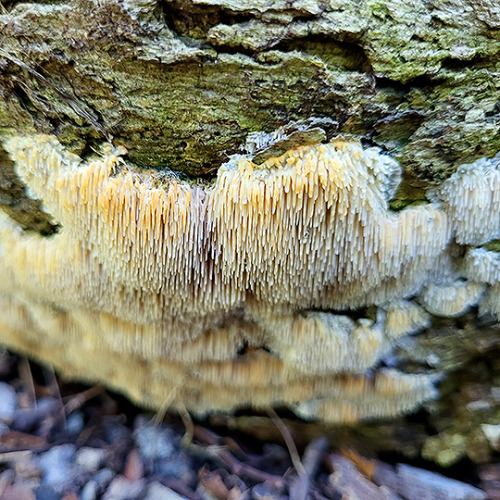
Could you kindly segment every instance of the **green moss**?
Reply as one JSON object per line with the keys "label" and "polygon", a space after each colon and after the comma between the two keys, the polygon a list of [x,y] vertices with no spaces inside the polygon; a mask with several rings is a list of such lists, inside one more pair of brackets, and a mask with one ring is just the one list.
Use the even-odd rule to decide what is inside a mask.
{"label": "green moss", "polygon": [[[166,168],[186,173],[189,177],[213,178],[219,165],[231,155],[240,151],[248,132],[272,131],[291,122],[316,116],[331,118],[339,123],[338,133],[352,134],[378,145],[401,162],[407,175],[391,206],[396,210],[423,199],[422,188],[446,178],[461,164],[500,151],[500,123],[496,106],[500,100],[499,67],[495,57],[500,43],[494,31],[488,31],[466,10],[449,19],[448,10],[435,3],[432,13],[426,3],[346,2],[337,10],[284,23],[275,19],[271,24],[255,17],[251,9],[234,16],[221,6],[202,7],[175,2],[167,13],[168,27],[154,2],[137,4],[132,15],[124,4],[97,4],[88,0],[78,0],[74,5],[16,4],[10,16],[1,16],[0,135],[10,132],[22,134],[38,131],[57,134],[62,143],[77,153],[90,152],[109,139],[128,148],[130,161],[141,167]],[[276,38],[274,27],[280,28],[283,39]]]}
{"label": "green moss", "polygon": [[496,252],[500,252],[500,239],[496,239],[498,240],[493,240],[484,245],[484,248],[487,250]]}
{"label": "green moss", "polygon": [[462,434],[444,433],[440,435],[432,437],[426,440],[422,450],[422,456],[427,460],[435,462],[442,467],[448,467],[456,463],[466,455],[467,445],[467,440]]}

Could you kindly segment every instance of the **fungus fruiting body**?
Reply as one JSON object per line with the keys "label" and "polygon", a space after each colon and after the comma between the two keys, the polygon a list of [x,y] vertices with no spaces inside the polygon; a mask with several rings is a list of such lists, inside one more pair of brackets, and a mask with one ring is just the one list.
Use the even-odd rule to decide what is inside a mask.
{"label": "fungus fruiting body", "polygon": [[500,237],[500,154],[492,159],[481,159],[472,164],[461,165],[454,174],[436,190],[436,194],[443,203],[444,207],[450,218],[456,241],[461,244],[476,245],[481,245],[493,239]]}
{"label": "fungus fruiting body", "polygon": [[480,283],[465,281],[456,281],[450,284],[429,284],[423,291],[420,298],[421,302],[428,312],[438,316],[449,317],[455,317],[464,313],[472,307],[478,304],[486,288],[484,284]]}
{"label": "fungus fruiting body", "polygon": [[[451,241],[478,242],[498,234],[500,223],[481,206],[476,211],[473,166],[458,171],[433,194],[440,200],[392,214],[387,205],[401,172],[398,164],[375,148],[363,149],[357,141],[339,139],[329,143],[297,147],[258,166],[244,156],[236,156],[220,168],[214,184],[205,188],[170,178],[160,180],[125,165],[118,150],[108,148],[102,156],[86,163],[66,152],[53,136],[14,138],[4,144],[31,196],[40,199],[62,229],[50,238],[24,232],[5,215],[0,215],[0,273],[6,278],[0,285],[0,338],[4,343],[30,352],[57,365],[68,375],[98,379],[125,389],[134,399],[155,407],[170,399],[174,408],[181,404],[198,413],[247,406],[287,405],[303,416],[341,422],[407,413],[436,393],[429,375],[374,369],[403,336],[429,326],[430,315],[414,302],[400,299],[421,294],[420,304],[430,312],[456,315],[479,301],[488,285],[465,281],[448,250]],[[454,289],[457,303],[437,304],[439,287],[460,279]],[[352,320],[349,310],[370,305],[378,307],[377,317]],[[472,191],[462,208],[452,199],[452,190]],[[479,167],[496,179],[496,166],[483,162]],[[489,184],[491,203],[498,203],[499,193]],[[481,217],[490,217],[475,234],[474,227]]]}

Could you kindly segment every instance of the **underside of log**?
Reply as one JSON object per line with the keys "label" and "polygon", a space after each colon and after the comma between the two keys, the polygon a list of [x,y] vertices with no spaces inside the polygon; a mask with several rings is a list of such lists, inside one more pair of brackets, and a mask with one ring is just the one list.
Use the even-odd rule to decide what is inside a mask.
{"label": "underside of log", "polygon": [[[192,0],[77,0],[72,3],[63,1],[23,3],[9,0],[0,5],[0,206],[24,235],[45,238],[64,236],[67,225],[49,209],[50,197],[25,192],[25,186],[34,187],[14,169],[13,154],[7,155],[7,141],[42,133],[55,136],[65,149],[89,163],[107,142],[126,149],[127,168],[139,178],[173,179],[191,191],[215,192],[221,167],[239,153],[258,166],[299,146],[329,144],[331,140],[358,141],[362,148],[376,147],[401,165],[402,182],[386,201],[393,216],[406,208],[434,203],[429,190],[438,189],[464,164],[494,157],[500,149],[500,11],[495,0],[378,1]],[[429,323],[416,337],[408,337],[395,348],[393,362],[412,374],[431,371],[442,395],[416,416],[375,424],[357,424],[347,434],[362,438],[368,448],[396,450],[450,465],[465,456],[482,463],[499,447],[500,393],[499,328],[494,314],[478,315],[477,300],[467,311],[450,319],[433,313]],[[32,340],[13,327],[10,345],[57,363],[43,339]],[[376,321],[373,303],[336,309],[311,301],[313,308]],[[494,253],[500,249],[499,240],[456,244],[455,236],[447,251],[455,260],[477,246]],[[259,427],[259,416],[231,420],[232,424],[267,436],[267,426]],[[104,371],[113,386],[124,388],[126,377]],[[82,375],[68,363],[70,356],[58,365],[70,375]],[[128,389],[136,400],[148,402],[139,389]],[[315,434],[315,425],[294,423]],[[329,426],[332,437],[347,431]],[[240,351],[250,352],[254,346],[246,344]],[[56,313],[63,318],[62,300]],[[310,311],[301,303],[300,314]],[[23,328],[34,328],[28,319]]]}

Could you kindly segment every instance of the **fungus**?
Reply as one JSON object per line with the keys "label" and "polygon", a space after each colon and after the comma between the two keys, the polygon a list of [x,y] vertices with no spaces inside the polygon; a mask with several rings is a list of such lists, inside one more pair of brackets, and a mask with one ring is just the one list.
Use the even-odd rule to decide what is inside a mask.
{"label": "fungus", "polygon": [[465,276],[469,279],[484,283],[487,283],[491,285],[500,283],[500,253],[493,251],[489,251],[483,248],[473,248],[468,250],[464,258],[463,267]]}
{"label": "fungus", "polygon": [[500,320],[500,284],[496,284],[488,289],[483,300],[480,305],[480,310],[479,308],[481,314],[490,314],[494,316]]}
{"label": "fungus", "polygon": [[[418,405],[417,401],[428,399],[436,395],[436,391],[429,388],[428,381],[417,375],[406,375],[391,369],[380,370],[374,379],[367,377],[350,378],[347,386],[342,386],[337,398],[319,399],[302,402],[294,408],[297,414],[305,418],[313,417],[328,421],[353,423],[368,418],[394,416],[404,413],[408,413],[415,409]],[[343,397],[347,393],[349,397]]]}
{"label": "fungus", "polygon": [[481,245],[493,239],[500,237],[500,154],[491,159],[482,158],[473,163],[460,166],[454,174],[432,193],[443,202],[445,210],[449,214],[457,242],[462,244],[475,245]]}
{"label": "fungus", "polygon": [[434,315],[446,317],[457,317],[464,313],[470,308],[478,304],[486,288],[484,284],[473,282],[458,280],[450,284],[430,284],[426,286],[420,297],[420,302],[427,311]]}
{"label": "fungus", "polygon": [[483,248],[472,248],[467,251],[463,261],[463,272],[466,277],[491,285],[487,290],[480,305],[480,314],[491,314],[500,319],[500,253],[493,251],[489,251]]}
{"label": "fungus", "polygon": [[391,339],[397,339],[404,335],[412,334],[422,330],[430,325],[430,315],[426,313],[423,309],[413,302],[400,300],[392,302],[387,306],[387,314],[385,324],[385,332],[387,337]]}
{"label": "fungus", "polygon": [[[103,331],[102,314],[57,310],[48,305],[41,305],[1,293],[0,306],[3,312],[0,322],[3,342],[50,362],[68,376],[81,379],[105,381],[107,385],[125,390],[131,398],[153,407],[159,407],[173,393],[177,394],[176,401],[185,405],[193,412],[201,415],[209,411],[231,410],[239,406],[251,405],[257,407],[281,404],[287,404],[304,417],[320,417],[330,421],[347,422],[370,417],[391,417],[412,410],[424,400],[433,397],[436,392],[429,377],[424,375],[405,375],[393,370],[373,376],[362,374],[333,374],[308,376],[286,365],[270,353],[259,351],[249,352],[243,359],[235,358],[222,361],[201,361],[191,354],[175,361],[157,356],[149,359],[118,349],[107,348],[100,335],[108,332],[107,328]],[[210,345],[210,337],[199,340],[205,346]],[[186,351],[191,349],[191,344],[185,344]]]}
{"label": "fungus", "polygon": [[[293,366],[300,371],[319,374],[349,372],[360,373],[373,366],[385,351],[389,350],[391,345],[384,336],[382,326],[365,319],[355,322],[347,316],[342,316],[321,312],[310,312],[305,314],[295,315],[275,315],[259,318],[265,329],[274,333],[267,341],[268,348],[274,353],[288,366]],[[322,350],[317,350],[320,345]]]}
{"label": "fungus", "polygon": [[[168,177],[160,183],[124,163],[119,150],[107,149],[102,157],[86,162],[66,152],[53,136],[10,139],[5,145],[31,195],[39,199],[63,229],[49,238],[24,232],[5,215],[0,215],[0,273],[6,278],[0,286],[2,342],[52,362],[68,375],[102,381],[126,391],[134,399],[150,406],[160,406],[174,392],[173,408],[183,404],[196,413],[250,406],[290,405],[299,415],[342,421],[407,413],[435,393],[430,376],[376,370],[378,361],[387,354],[400,336],[428,326],[428,316],[415,304],[400,299],[420,292],[425,284],[443,274],[442,264],[450,259],[446,251],[454,235],[447,212],[436,203],[410,207],[396,214],[389,211],[388,202],[401,173],[397,163],[374,148],[363,149],[358,141],[335,140],[330,143],[296,147],[257,166],[247,156],[236,156],[220,168],[214,185],[204,188]],[[376,320],[351,318],[328,311],[345,311],[365,305],[380,305]],[[449,209],[457,226],[454,208]]]}
{"label": "fungus", "polygon": [[[172,179],[165,188],[152,187],[149,179],[126,171],[111,175],[120,165],[114,153],[80,167],[77,158],[64,152],[55,139],[43,136],[36,139],[12,140],[6,144],[20,176],[34,196],[43,200],[45,207],[64,228],[53,239],[4,238],[14,244],[5,257],[14,269],[20,269],[13,259],[21,259],[26,272],[17,274],[23,288],[43,289],[61,306],[83,305],[136,322],[155,322],[174,316],[195,317],[242,307],[250,293],[259,304],[293,304],[294,308],[315,306],[340,309],[385,301],[395,295],[411,293],[421,285],[421,273],[436,269],[436,258],[445,250],[450,238],[446,216],[431,205],[413,207],[396,215],[387,211],[386,185],[397,164],[374,148],[363,150],[357,142],[336,141],[330,144],[296,148],[259,166],[242,157],[237,157],[220,168],[215,185],[206,191]],[[54,279],[47,278],[40,252],[47,256]]]}

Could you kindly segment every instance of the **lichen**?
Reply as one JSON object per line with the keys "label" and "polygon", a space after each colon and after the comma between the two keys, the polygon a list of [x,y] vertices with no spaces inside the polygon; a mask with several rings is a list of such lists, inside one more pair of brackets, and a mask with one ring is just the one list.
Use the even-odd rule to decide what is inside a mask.
{"label": "lichen", "polygon": [[181,170],[192,176],[215,176],[216,168],[239,149],[250,131],[270,131],[294,121],[316,116],[336,118],[342,133],[354,133],[382,146],[400,160],[406,171],[415,175],[419,183],[439,182],[451,175],[458,165],[500,151],[499,124],[495,106],[499,99],[497,53],[500,47],[494,29],[496,16],[488,2],[477,1],[473,10],[456,4],[457,15],[451,16],[447,3],[350,1],[306,9],[301,5],[246,3],[237,7],[226,2],[142,2],[111,0],[99,3],[82,0],[70,4],[18,3],[0,16],[1,45],[0,104],[0,134],[37,132],[56,133],[65,146],[79,144],[88,151],[99,141],[112,138],[128,148],[131,161],[140,166]]}

